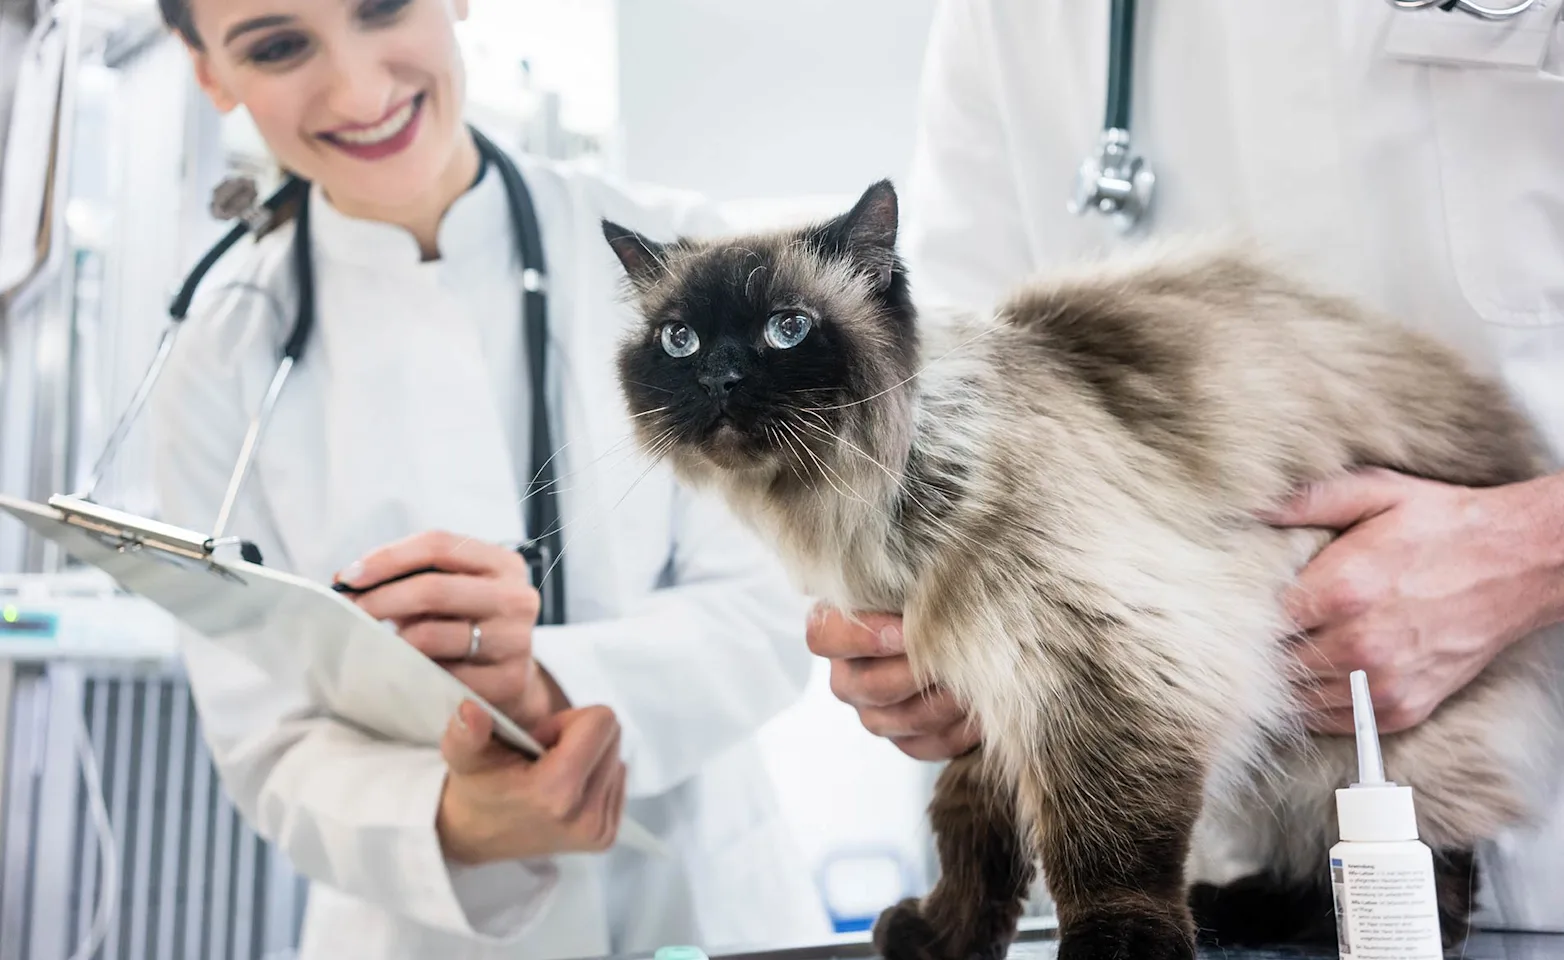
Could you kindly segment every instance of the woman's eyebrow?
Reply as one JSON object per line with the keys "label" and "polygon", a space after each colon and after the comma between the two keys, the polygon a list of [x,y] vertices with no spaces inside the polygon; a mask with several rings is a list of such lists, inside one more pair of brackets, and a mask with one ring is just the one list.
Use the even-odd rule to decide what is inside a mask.
{"label": "woman's eyebrow", "polygon": [[296,18],[289,15],[268,15],[240,22],[229,29],[224,38],[224,45],[230,44],[244,34],[287,24],[293,22]]}

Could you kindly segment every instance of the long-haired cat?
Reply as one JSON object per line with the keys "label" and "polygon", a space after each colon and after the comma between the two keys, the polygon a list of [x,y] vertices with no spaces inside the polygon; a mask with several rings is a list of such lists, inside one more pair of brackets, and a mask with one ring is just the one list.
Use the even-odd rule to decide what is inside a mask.
{"label": "long-haired cat", "polygon": [[[618,366],[641,444],[693,485],[715,490],[779,551],[802,590],[848,610],[903,611],[907,654],[919,679],[948,687],[980,721],[982,747],[946,767],[929,810],[943,869],[930,895],[886,911],[874,939],[889,960],[996,958],[1009,946],[1037,863],[1058,910],[1062,959],[1192,957],[1197,926],[1223,943],[1334,937],[1326,852],[1336,837],[1333,790],[1354,780],[1352,740],[1303,733],[1287,646],[1298,641],[1280,597],[1328,533],[1274,528],[1256,518],[1305,484],[1360,467],[1383,467],[1470,487],[1520,481],[1540,474],[1539,445],[1502,390],[1437,343],[1300,285],[1236,252],[1159,252],[1063,272],[1020,289],[994,312],[919,321],[897,245],[897,195],[882,181],[845,214],[822,224],[734,239],[657,241],[605,222],[643,322],[624,342]],[[1541,633],[1512,646],[1419,727],[1383,739],[1388,776],[1416,788],[1421,837],[1436,849],[1446,943],[1463,932],[1471,907],[1475,846],[1533,811],[1563,727],[1548,647]]]}

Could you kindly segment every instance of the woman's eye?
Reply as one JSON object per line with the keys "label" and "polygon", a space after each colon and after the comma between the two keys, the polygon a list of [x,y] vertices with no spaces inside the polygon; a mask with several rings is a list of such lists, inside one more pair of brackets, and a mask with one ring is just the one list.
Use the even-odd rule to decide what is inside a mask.
{"label": "woman's eye", "polygon": [[812,328],[812,320],[806,315],[799,312],[779,312],[769,317],[765,329],[765,339],[773,348],[785,350],[794,347],[803,342]]}
{"label": "woman's eye", "polygon": [[249,49],[247,59],[254,63],[266,65],[282,63],[295,58],[309,47],[309,40],[301,34],[277,34],[263,40]]}
{"label": "woman's eye", "polygon": [[682,323],[668,323],[661,329],[661,343],[666,353],[675,358],[689,357],[699,349],[699,339],[694,330]]}
{"label": "woman's eye", "polygon": [[368,0],[359,7],[358,18],[371,23],[384,22],[394,17],[410,4],[411,0]]}

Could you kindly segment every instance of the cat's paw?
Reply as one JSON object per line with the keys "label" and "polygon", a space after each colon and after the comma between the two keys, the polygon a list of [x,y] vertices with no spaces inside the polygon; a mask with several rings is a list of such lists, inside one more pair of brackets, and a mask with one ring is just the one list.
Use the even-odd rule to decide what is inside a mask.
{"label": "cat's paw", "polygon": [[872,934],[872,941],[878,955],[885,960],[957,960],[945,956],[941,951],[942,944],[938,935],[923,917],[918,898],[907,898],[883,911],[875,923]]}
{"label": "cat's paw", "polygon": [[1145,910],[1109,909],[1081,915],[1061,930],[1057,960],[1193,960],[1196,954],[1194,937],[1189,925],[1166,913]]}
{"label": "cat's paw", "polygon": [[884,960],[1003,960],[1008,952],[1009,939],[999,936],[988,938],[991,942],[971,944],[972,931],[961,931],[959,942],[952,932],[939,932],[925,919],[920,900],[909,898],[885,910],[875,923],[872,938],[877,954]]}

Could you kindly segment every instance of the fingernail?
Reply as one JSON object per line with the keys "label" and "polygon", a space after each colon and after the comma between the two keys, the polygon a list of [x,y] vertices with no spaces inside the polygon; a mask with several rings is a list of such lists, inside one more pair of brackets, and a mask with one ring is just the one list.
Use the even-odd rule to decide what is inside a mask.
{"label": "fingernail", "polygon": [[361,561],[354,561],[341,571],[338,577],[339,582],[345,583],[351,586],[355,584],[363,574],[364,568]]}
{"label": "fingernail", "polygon": [[902,629],[898,626],[894,625],[888,625],[881,629],[879,633],[879,637],[882,643],[889,647],[894,647],[898,648],[901,646],[903,639]]}
{"label": "fingernail", "polygon": [[455,722],[458,728],[464,733],[470,732],[470,728],[464,717],[463,713],[465,705],[459,707],[455,716]]}

